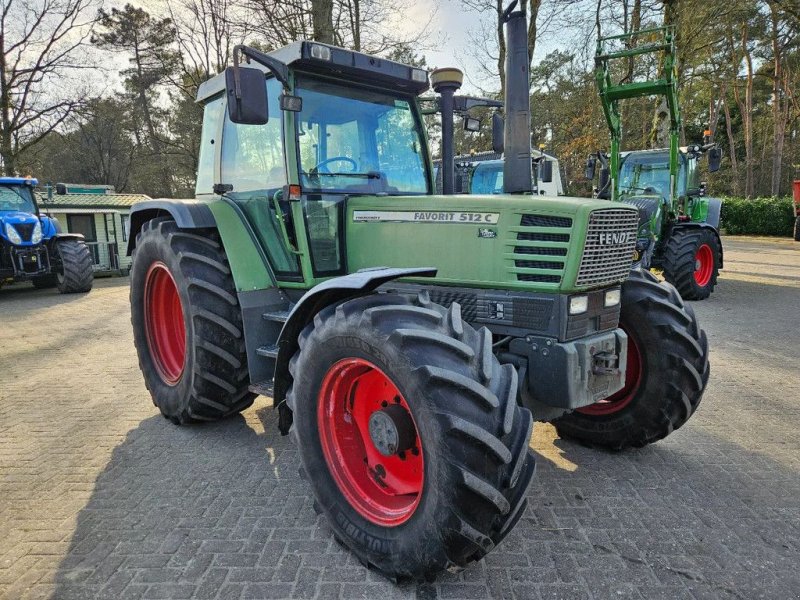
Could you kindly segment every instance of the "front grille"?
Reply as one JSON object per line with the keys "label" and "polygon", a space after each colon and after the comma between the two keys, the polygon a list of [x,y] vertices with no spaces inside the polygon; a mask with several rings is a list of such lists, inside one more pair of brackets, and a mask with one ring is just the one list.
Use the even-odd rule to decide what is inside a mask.
{"label": "front grille", "polygon": [[542,227],[549,227],[570,228],[572,225],[572,219],[567,217],[562,217],[546,215],[523,215],[521,222],[521,226]]}
{"label": "front grille", "polygon": [[33,231],[36,223],[17,223],[13,225],[15,229],[16,229],[23,241],[28,242],[31,240]]}
{"label": "front grille", "polygon": [[600,286],[623,281],[627,278],[633,261],[638,221],[638,213],[635,209],[625,208],[616,208],[591,211],[584,250],[575,286]]}
{"label": "front grille", "polygon": [[518,281],[554,284],[561,283],[570,241],[573,222],[573,218],[542,214],[523,214],[520,219],[520,226],[514,229],[516,235],[508,245],[513,245],[513,253],[506,257],[512,259],[513,271]]}
{"label": "front grille", "polygon": [[456,291],[445,289],[430,288],[429,293],[431,301],[442,306],[448,307],[454,302],[460,303],[462,317],[469,322],[474,322],[478,317],[478,299],[477,294],[468,292]]}

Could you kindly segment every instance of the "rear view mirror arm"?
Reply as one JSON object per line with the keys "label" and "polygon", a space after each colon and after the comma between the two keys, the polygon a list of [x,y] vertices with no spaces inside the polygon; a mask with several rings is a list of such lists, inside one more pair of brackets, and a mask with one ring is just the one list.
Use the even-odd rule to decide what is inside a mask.
{"label": "rear view mirror arm", "polygon": [[239,70],[240,56],[243,55],[250,61],[251,59],[267,68],[283,86],[285,91],[289,89],[289,71],[287,66],[283,63],[253,48],[243,45],[238,45],[234,47],[233,57],[234,77],[236,87],[235,94],[238,101],[241,97],[241,91],[239,87]]}

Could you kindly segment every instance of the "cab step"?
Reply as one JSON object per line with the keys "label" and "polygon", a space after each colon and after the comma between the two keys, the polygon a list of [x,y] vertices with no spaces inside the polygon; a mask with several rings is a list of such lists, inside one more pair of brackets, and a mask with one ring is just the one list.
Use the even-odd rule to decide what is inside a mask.
{"label": "cab step", "polygon": [[256,353],[260,356],[276,359],[278,355],[279,347],[276,343],[272,345],[267,345],[261,346],[256,349]]}
{"label": "cab step", "polygon": [[276,322],[283,324],[287,321],[290,313],[293,306],[283,310],[270,311],[263,313],[262,317],[264,320]]}
{"label": "cab step", "polygon": [[272,398],[274,392],[274,380],[272,379],[267,380],[251,384],[250,383],[249,390],[254,393]]}

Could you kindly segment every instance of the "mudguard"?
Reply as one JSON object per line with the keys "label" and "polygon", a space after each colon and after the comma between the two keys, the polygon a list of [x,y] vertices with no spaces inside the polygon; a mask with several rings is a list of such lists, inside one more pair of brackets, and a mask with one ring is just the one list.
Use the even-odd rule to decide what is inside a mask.
{"label": "mudguard", "polygon": [[715,230],[719,230],[720,226],[720,219],[722,204],[722,200],[718,198],[707,198],[708,204],[708,213],[706,221],[707,224],[712,226]]}
{"label": "mudguard", "polygon": [[350,298],[368,294],[380,286],[394,279],[406,277],[434,277],[438,270],[430,267],[418,268],[396,268],[378,267],[359,271],[347,275],[327,280],[306,292],[294,307],[282,329],[278,341],[278,354],[276,359],[273,396],[274,404],[279,410],[279,428],[282,434],[287,435],[292,421],[292,415],[285,403],[285,398],[291,379],[288,367],[290,359],[299,350],[298,339],[300,333],[319,311],[333,303],[337,303]]}
{"label": "mudguard", "polygon": [[206,202],[193,199],[157,199],[137,203],[132,206],[130,217],[130,230],[128,238],[127,255],[130,256],[135,246],[137,235],[144,223],[149,220],[161,216],[171,216],[180,228],[192,229],[201,228],[214,228],[217,224]]}

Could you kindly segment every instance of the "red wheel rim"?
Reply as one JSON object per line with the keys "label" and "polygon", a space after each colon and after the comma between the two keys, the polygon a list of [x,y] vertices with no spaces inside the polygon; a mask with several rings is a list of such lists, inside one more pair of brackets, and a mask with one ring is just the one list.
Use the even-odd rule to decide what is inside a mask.
{"label": "red wheel rim", "polygon": [[175,281],[165,264],[159,261],[151,265],[145,278],[144,311],[148,344],[153,362],[163,381],[169,385],[176,384],[184,371],[186,345],[184,319],[182,305]]}
{"label": "red wheel rim", "polygon": [[714,256],[711,247],[707,244],[702,244],[698,249],[695,258],[695,266],[694,277],[697,284],[702,287],[706,286],[711,279],[714,265]]}
{"label": "red wheel rim", "polygon": [[626,381],[623,388],[611,396],[594,404],[577,409],[577,412],[594,416],[604,416],[613,414],[623,409],[631,402],[639,388],[642,380],[642,357],[635,339],[628,332],[628,346],[626,366]]}
{"label": "red wheel rim", "polygon": [[[420,502],[424,479],[423,453],[417,428],[405,399],[391,379],[375,365],[363,359],[349,358],[338,361],[330,368],[321,385],[318,400],[317,420],[323,454],[334,480],[350,505],[363,517],[373,523],[388,527],[400,525],[410,518]],[[389,456],[382,454],[373,443],[369,430],[370,416],[391,404],[398,404],[407,411],[413,425],[414,442],[411,450]]]}

